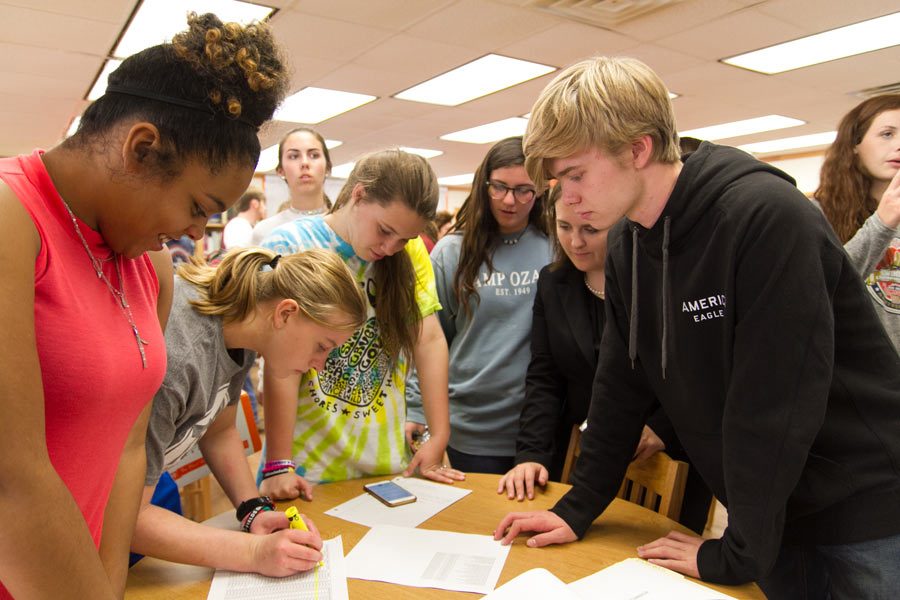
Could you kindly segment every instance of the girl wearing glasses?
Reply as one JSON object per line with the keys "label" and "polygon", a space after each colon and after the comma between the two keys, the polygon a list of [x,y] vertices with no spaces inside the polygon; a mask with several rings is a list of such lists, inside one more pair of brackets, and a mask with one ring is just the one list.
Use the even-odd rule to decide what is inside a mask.
{"label": "girl wearing glasses", "polygon": [[[438,315],[450,349],[449,385],[451,424],[451,436],[447,451],[454,468],[464,471],[504,474],[513,466],[519,417],[525,395],[525,375],[528,363],[532,308],[540,269],[552,259],[543,212],[543,200],[525,171],[521,137],[512,137],[499,142],[491,148],[476,172],[472,190],[459,212],[457,222],[451,232],[437,243],[431,255],[439,298],[443,309]],[[417,383],[413,377],[408,394],[408,440],[423,421]]]}

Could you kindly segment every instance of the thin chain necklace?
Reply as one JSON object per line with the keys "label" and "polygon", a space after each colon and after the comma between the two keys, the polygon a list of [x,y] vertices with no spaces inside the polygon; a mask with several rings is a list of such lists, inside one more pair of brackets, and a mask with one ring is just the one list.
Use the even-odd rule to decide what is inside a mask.
{"label": "thin chain necklace", "polygon": [[121,273],[119,261],[120,255],[113,253],[112,258],[120,288],[116,289],[102,271],[102,263],[111,259],[98,259],[92,252],[78,225],[75,215],[66,201],[61,198],[71,220],[76,233],[88,255],[97,277],[103,281],[112,295],[117,299],[121,309],[129,324],[135,337],[143,368],[148,368],[144,346],[150,343],[143,339],[140,334],[125,294],[124,281]]}
{"label": "thin chain necklace", "polygon": [[601,291],[596,289],[592,287],[588,281],[588,275],[589,274],[585,273],[584,278],[584,283],[588,290],[595,296],[601,299],[605,299],[605,291]]}
{"label": "thin chain necklace", "polygon": [[289,207],[289,211],[299,216],[313,216],[325,213],[325,207],[318,208],[305,210]]}
{"label": "thin chain necklace", "polygon": [[526,225],[525,229],[522,230],[518,235],[513,238],[503,238],[502,243],[506,245],[516,245],[523,236],[529,227]]}

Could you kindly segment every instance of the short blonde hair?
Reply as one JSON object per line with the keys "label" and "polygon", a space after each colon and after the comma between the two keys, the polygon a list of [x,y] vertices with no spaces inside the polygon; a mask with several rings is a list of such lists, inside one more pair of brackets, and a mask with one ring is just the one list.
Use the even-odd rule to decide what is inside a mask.
{"label": "short blonde hair", "polygon": [[653,140],[651,160],[664,163],[676,163],[680,157],[674,113],[667,89],[658,75],[642,62],[632,58],[598,56],[575,64],[562,71],[541,93],[533,108],[524,139],[525,167],[534,184],[543,189],[549,176],[547,168],[548,161],[568,157],[591,147],[616,155],[628,144],[646,135]]}

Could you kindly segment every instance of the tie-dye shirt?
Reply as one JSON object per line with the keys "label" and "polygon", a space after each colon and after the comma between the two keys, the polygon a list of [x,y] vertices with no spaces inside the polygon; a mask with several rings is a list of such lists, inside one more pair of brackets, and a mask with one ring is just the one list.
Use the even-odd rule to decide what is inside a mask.
{"label": "tie-dye shirt", "polygon": [[[406,415],[405,390],[408,361],[402,356],[392,364],[382,347],[374,309],[375,297],[372,265],[355,255],[351,245],[339,237],[320,216],[299,219],[275,229],[263,242],[263,246],[281,254],[290,254],[310,248],[332,249],[344,260],[365,292],[368,303],[368,321],[345,343],[331,352],[322,371],[311,370],[301,378],[293,443],[293,457],[298,466],[297,472],[311,481],[336,481],[374,475],[392,474],[405,470],[409,458],[403,434]],[[424,318],[440,309],[432,267],[427,250],[419,237],[407,243],[405,250],[410,257],[416,274],[416,300],[421,313]]]}

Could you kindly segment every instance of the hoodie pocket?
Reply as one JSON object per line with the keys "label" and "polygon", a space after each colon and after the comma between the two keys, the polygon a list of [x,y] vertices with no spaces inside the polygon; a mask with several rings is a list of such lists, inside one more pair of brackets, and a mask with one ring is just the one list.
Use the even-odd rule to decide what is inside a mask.
{"label": "hoodie pocket", "polygon": [[803,471],[796,487],[791,496],[789,504],[791,516],[795,518],[819,511],[850,496],[855,488],[852,471],[840,463],[820,455],[810,452]]}

